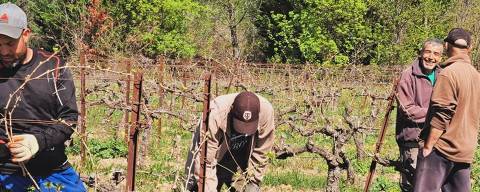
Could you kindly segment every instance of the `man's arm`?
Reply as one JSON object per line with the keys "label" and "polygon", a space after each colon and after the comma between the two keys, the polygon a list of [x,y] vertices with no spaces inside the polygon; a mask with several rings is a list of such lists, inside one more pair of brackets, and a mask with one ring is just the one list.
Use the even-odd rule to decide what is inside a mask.
{"label": "man's arm", "polygon": [[32,127],[32,133],[37,140],[39,147],[39,151],[63,144],[67,140],[69,139],[74,132],[75,127],[78,117],[78,112],[75,93],[75,88],[70,70],[66,68],[60,69],[58,79],[56,84],[57,88],[56,87],[57,93],[53,97],[55,98],[51,106],[56,108],[56,113],[54,116],[60,121],[55,124],[44,127]]}
{"label": "man's arm", "polygon": [[431,152],[433,149],[433,147],[444,132],[444,131],[437,129],[432,129],[424,145],[423,150],[423,154],[424,156],[428,156]]}
{"label": "man's arm", "polygon": [[[54,121],[59,121],[43,126],[33,126],[24,134],[14,135],[11,142],[8,143],[9,150],[12,155],[12,162],[22,162],[27,161],[33,157],[37,152],[45,150],[55,150],[55,146],[63,145],[66,140],[69,139],[74,130],[74,124],[76,123],[78,114],[75,95],[75,89],[70,71],[67,69],[61,69],[59,72],[60,74],[58,78],[45,80],[45,86],[40,86],[36,88],[39,89],[56,90],[50,95],[37,95],[40,97],[46,97],[49,108],[42,109],[43,115],[50,117]],[[54,57],[55,63],[62,63],[58,57]]]}
{"label": "man's arm", "polygon": [[437,142],[440,138],[443,133],[447,130],[451,120],[456,111],[457,101],[457,93],[455,84],[444,74],[440,74],[437,80],[437,83],[434,89],[431,100],[431,111],[429,115],[429,123],[426,128],[430,130],[427,140],[423,148],[424,154],[422,155],[426,156],[430,153]]}
{"label": "man's arm", "polygon": [[411,84],[406,78],[411,78],[406,74],[402,74],[401,80],[400,81],[397,87],[397,97],[396,97],[400,108],[409,120],[415,123],[424,123],[428,108],[422,107],[419,106],[415,104],[414,99],[414,89]]}
{"label": "man's arm", "polygon": [[[266,155],[267,152],[270,151],[274,143],[274,132],[275,128],[274,121],[274,113],[273,109],[270,105],[266,112],[268,117],[265,123],[261,125],[261,129],[258,134],[258,138],[254,147],[248,167],[247,172],[248,179],[258,185],[262,180],[265,173],[268,158]],[[263,122],[258,122],[261,123]]]}

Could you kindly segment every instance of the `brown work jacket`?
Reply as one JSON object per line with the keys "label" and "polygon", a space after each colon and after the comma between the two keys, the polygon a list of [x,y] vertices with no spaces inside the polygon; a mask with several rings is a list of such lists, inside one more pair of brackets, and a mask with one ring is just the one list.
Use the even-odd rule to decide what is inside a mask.
{"label": "brown work jacket", "polygon": [[[218,181],[216,175],[216,168],[217,162],[221,160],[227,152],[227,139],[222,139],[231,128],[227,126],[227,118],[234,100],[238,93],[234,93],[217,97],[210,103],[209,130],[207,144],[207,160],[205,184],[205,191],[216,191]],[[267,152],[271,150],[274,142],[274,111],[272,105],[264,98],[258,95],[260,102],[260,112],[259,117],[258,130],[253,140],[252,148],[250,154],[247,171],[247,180],[253,181],[257,184],[261,182],[266,169],[267,161]],[[200,173],[200,155],[196,155],[195,162],[195,176],[198,180]]]}
{"label": "brown work jacket", "polygon": [[427,121],[426,129],[437,129],[445,131],[434,146],[434,147],[448,159],[454,162],[468,163],[472,163],[477,142],[478,129],[480,121],[480,74],[471,64],[471,60],[468,55],[462,54],[451,57],[443,63],[444,69],[439,75],[433,91]]}

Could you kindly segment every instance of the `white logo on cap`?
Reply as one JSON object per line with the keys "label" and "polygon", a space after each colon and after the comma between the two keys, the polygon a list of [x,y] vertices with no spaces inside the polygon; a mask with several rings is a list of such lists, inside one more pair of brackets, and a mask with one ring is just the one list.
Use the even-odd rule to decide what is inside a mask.
{"label": "white logo on cap", "polygon": [[243,118],[248,121],[249,120],[252,118],[252,114],[251,111],[245,111],[243,114]]}

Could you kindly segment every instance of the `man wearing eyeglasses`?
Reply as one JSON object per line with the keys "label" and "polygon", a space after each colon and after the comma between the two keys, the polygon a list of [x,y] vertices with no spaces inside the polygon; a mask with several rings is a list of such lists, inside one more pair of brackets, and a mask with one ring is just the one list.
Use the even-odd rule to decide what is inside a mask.
{"label": "man wearing eyeglasses", "polygon": [[[260,191],[260,184],[266,169],[267,161],[267,152],[271,150],[274,140],[274,111],[272,105],[264,98],[251,92],[242,92],[240,93],[230,94],[217,97],[211,103],[207,139],[206,175],[205,182],[205,191],[220,191],[225,184],[232,191],[238,191],[255,192]],[[200,155],[198,151],[200,139],[200,125],[196,130],[193,137],[192,147],[189,153],[186,165],[186,171],[188,178],[187,190],[192,191],[197,191],[200,171]],[[233,175],[238,171],[241,173],[240,179],[244,185],[234,187]]]}
{"label": "man wearing eyeglasses", "polygon": [[[30,190],[37,187],[42,191],[50,191],[48,183],[63,191],[79,192],[86,191],[80,178],[67,160],[64,142],[69,139],[74,131],[72,125],[76,122],[78,114],[75,96],[75,89],[70,71],[64,67],[64,63],[59,57],[45,51],[28,47],[28,42],[32,32],[27,26],[27,17],[24,11],[16,5],[11,3],[0,4],[0,123],[0,191],[8,191],[21,192]],[[27,173],[21,167],[26,166]],[[31,178],[26,174],[31,174]]]}

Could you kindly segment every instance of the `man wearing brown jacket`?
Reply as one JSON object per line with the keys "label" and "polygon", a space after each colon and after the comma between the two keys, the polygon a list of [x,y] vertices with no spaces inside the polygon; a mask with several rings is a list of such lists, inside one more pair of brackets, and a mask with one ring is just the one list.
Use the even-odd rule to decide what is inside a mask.
{"label": "man wearing brown jacket", "polygon": [[[205,191],[220,191],[224,184],[232,191],[237,191],[255,192],[260,191],[260,184],[266,169],[267,159],[266,153],[271,150],[274,140],[274,113],[272,105],[264,98],[251,92],[243,92],[220,96],[216,98],[211,102],[207,138],[207,150],[205,180]],[[189,153],[186,165],[187,181],[187,190],[194,191],[198,189],[198,185],[200,169],[200,156],[198,148],[200,140],[200,125],[195,132],[193,138],[192,147]],[[244,185],[233,188],[233,176],[239,169]]]}
{"label": "man wearing brown jacket", "polygon": [[399,159],[403,165],[400,171],[400,187],[402,191],[413,191],[413,181],[419,148],[418,139],[419,134],[424,125],[426,115],[436,77],[437,77],[441,69],[436,65],[442,60],[443,48],[443,41],[436,39],[429,39],[423,43],[423,47],[418,57],[409,68],[402,72],[397,88],[396,94],[398,105],[397,109],[396,130],[396,140],[399,147],[400,153]]}
{"label": "man wearing brown jacket", "polygon": [[428,192],[449,191],[462,192],[471,191],[470,176],[471,169],[470,166],[473,161],[475,149],[477,145],[477,138],[480,119],[480,75],[476,69],[472,66],[470,57],[471,43],[471,37],[470,33],[460,28],[454,28],[449,33],[445,41],[445,46],[449,59],[442,64],[444,69],[439,75],[433,91],[425,128],[422,132],[426,139],[422,152],[419,153],[415,181],[414,191],[421,192]]}

